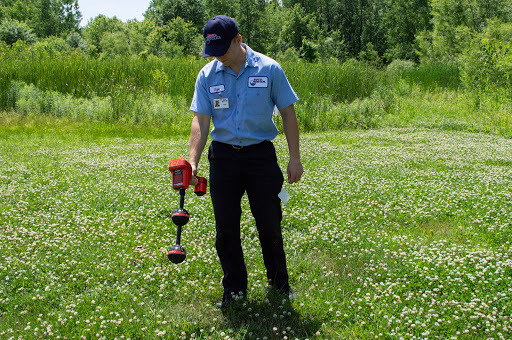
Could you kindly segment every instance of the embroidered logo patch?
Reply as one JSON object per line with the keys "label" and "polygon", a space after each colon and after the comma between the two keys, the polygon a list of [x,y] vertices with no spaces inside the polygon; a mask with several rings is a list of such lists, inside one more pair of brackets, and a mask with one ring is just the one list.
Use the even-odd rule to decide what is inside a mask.
{"label": "embroidered logo patch", "polygon": [[222,37],[215,34],[207,34],[206,39],[205,37],[206,43],[206,44],[210,44],[211,41],[218,40],[222,39]]}
{"label": "embroidered logo patch", "polygon": [[268,86],[268,77],[249,77],[248,82],[248,87],[253,88],[267,88]]}

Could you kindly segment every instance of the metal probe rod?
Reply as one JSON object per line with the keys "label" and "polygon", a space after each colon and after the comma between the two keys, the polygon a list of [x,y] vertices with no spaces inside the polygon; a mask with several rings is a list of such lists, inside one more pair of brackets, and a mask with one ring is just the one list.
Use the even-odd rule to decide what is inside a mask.
{"label": "metal probe rod", "polygon": [[180,202],[179,207],[180,209],[184,209],[185,190],[185,188],[181,188],[180,191]]}
{"label": "metal probe rod", "polygon": [[179,245],[180,245],[181,237],[181,230],[182,226],[181,225],[177,225],[177,231],[176,244]]}

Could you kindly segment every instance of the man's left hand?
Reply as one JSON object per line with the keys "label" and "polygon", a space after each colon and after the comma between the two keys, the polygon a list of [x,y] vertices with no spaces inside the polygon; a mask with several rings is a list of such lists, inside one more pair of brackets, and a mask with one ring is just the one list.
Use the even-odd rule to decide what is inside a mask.
{"label": "man's left hand", "polygon": [[300,180],[304,170],[302,165],[300,159],[290,159],[287,169],[288,181],[290,184],[298,182]]}

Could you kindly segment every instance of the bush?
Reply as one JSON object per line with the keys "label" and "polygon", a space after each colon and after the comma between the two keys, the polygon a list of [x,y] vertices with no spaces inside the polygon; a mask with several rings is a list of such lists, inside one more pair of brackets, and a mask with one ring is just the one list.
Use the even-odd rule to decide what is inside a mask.
{"label": "bush", "polygon": [[415,67],[415,63],[411,60],[407,60],[395,59],[386,67],[386,70],[387,76],[393,79],[398,78],[400,78],[405,71],[409,71],[413,69]]}
{"label": "bush", "polygon": [[19,40],[31,43],[36,41],[36,37],[31,30],[25,23],[10,19],[6,20],[0,24],[0,40],[11,46]]}
{"label": "bush", "polygon": [[37,42],[35,45],[36,52],[38,50],[43,50],[47,52],[51,55],[58,53],[66,52],[71,50],[71,46],[67,42],[67,41],[59,37],[51,36]]}
{"label": "bush", "polygon": [[285,50],[287,51],[278,53],[277,57],[275,58],[277,59],[281,62],[298,62],[300,57],[300,55],[294,47],[289,48]]}
{"label": "bush", "polygon": [[339,61],[343,61],[347,59],[348,55],[348,51],[339,31],[334,31],[326,38],[320,41],[318,45],[318,54],[320,59],[324,61],[331,59],[335,59]]}
{"label": "bush", "polygon": [[465,50],[462,58],[463,62],[463,67],[462,78],[464,86],[469,90],[476,91],[476,93],[482,93],[483,91],[494,92],[499,89],[507,89],[509,94],[509,99],[512,99],[510,95],[512,88],[511,80],[512,68],[512,23],[505,24],[497,22],[492,22],[484,32],[476,37],[471,45],[471,47]]}
{"label": "bush", "polygon": [[71,47],[75,49],[79,49],[84,52],[87,52],[88,46],[88,44],[82,36],[77,32],[72,32],[67,36],[66,41]]}

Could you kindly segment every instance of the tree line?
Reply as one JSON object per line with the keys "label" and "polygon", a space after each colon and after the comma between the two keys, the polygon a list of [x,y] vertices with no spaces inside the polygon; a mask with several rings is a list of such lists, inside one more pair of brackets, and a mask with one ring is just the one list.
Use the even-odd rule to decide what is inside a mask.
{"label": "tree line", "polygon": [[[480,51],[491,48],[501,50],[487,53],[491,55],[506,53],[505,64],[510,63],[510,53],[502,51],[509,49],[512,33],[512,0],[263,0],[152,0],[144,15],[144,21],[131,20],[124,23],[115,17],[98,16],[88,21],[85,27],[78,26],[82,18],[78,0],[0,0],[0,40],[11,46],[20,40],[50,49],[61,50],[72,49],[94,57],[110,57],[120,55],[158,56],[173,57],[188,55],[199,56],[203,45],[202,28],[209,17],[219,14],[224,14],[235,18],[239,24],[243,40],[253,48],[277,58],[300,59],[311,62],[321,60],[345,60],[355,58],[380,66],[397,59],[418,62],[423,59],[450,60],[458,58],[469,50]],[[481,46],[483,39],[492,36],[496,43],[492,46]]]}

